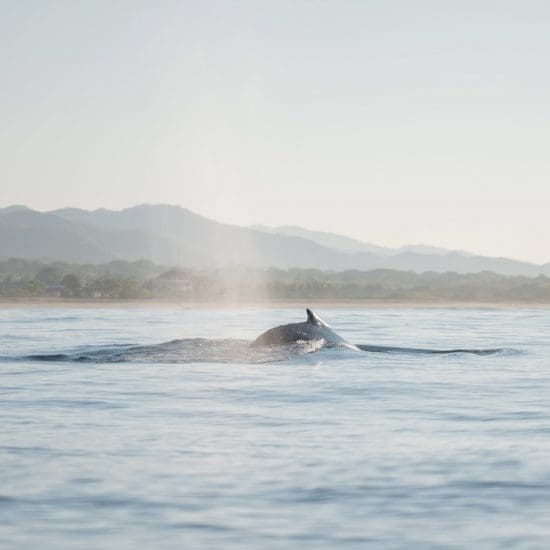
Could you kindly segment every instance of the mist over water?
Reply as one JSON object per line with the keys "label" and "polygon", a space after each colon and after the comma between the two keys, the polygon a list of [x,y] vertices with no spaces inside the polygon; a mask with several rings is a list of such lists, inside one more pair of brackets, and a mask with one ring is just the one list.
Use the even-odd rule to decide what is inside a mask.
{"label": "mist over water", "polygon": [[[248,344],[264,330],[281,323],[303,321],[304,309],[28,309],[0,309],[0,546],[54,548],[171,548],[408,547],[489,547],[546,548],[550,542],[550,469],[548,465],[550,418],[549,310],[320,308],[315,311],[351,343],[372,347],[361,352],[344,347],[326,348],[319,342],[253,351]],[[470,353],[432,354],[429,350],[499,350],[486,356]]]}

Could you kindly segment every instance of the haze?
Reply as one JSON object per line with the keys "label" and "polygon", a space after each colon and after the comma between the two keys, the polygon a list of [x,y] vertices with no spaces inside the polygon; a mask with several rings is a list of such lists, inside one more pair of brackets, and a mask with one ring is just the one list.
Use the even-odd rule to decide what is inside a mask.
{"label": "haze", "polygon": [[0,5],[0,98],[0,207],[19,202],[42,211],[67,206],[116,209],[140,203],[176,203],[221,221],[240,224],[291,224],[341,233],[387,246],[420,243],[539,262],[549,262],[550,207],[549,106],[550,4],[542,1],[437,1],[278,2],[3,1]]}

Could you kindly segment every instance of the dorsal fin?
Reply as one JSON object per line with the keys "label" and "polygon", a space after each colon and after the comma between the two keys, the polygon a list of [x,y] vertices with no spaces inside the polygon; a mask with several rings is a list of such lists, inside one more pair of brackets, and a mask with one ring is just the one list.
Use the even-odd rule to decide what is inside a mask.
{"label": "dorsal fin", "polygon": [[317,325],[322,323],[322,321],[308,308],[306,309],[307,317],[307,322],[310,323],[315,324]]}

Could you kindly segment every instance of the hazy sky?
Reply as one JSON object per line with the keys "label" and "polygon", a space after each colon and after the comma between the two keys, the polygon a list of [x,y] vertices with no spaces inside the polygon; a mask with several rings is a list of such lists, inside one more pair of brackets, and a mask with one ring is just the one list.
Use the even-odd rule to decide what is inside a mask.
{"label": "hazy sky", "polygon": [[310,228],[338,232],[385,245],[422,243],[543,262],[550,260],[550,2],[522,0],[232,1],[0,0],[0,206],[21,202],[42,211],[63,206],[120,208],[146,202],[179,204],[212,218],[233,223],[297,224]]}

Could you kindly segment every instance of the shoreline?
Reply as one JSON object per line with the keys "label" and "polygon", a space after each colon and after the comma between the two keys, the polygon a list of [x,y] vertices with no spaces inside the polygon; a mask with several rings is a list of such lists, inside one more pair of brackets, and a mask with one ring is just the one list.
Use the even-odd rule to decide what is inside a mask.
{"label": "shoreline", "polygon": [[313,299],[291,300],[259,300],[194,302],[175,300],[155,300],[139,299],[121,300],[97,299],[93,300],[49,298],[30,299],[26,298],[14,298],[10,299],[0,299],[0,309],[27,308],[96,308],[115,309],[150,308],[154,309],[173,308],[188,309],[261,308],[266,309],[311,307],[312,308],[338,308],[393,309],[437,308],[476,309],[550,309],[550,303],[522,302],[517,301],[505,302],[457,301],[414,301],[346,300],[319,300]]}

